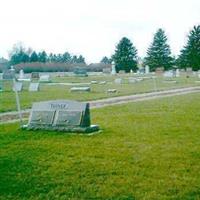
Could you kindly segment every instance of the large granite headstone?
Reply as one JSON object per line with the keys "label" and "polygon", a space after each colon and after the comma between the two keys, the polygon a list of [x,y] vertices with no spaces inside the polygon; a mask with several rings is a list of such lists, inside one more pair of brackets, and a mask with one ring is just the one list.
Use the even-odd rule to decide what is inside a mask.
{"label": "large granite headstone", "polygon": [[39,91],[39,83],[30,83],[29,88],[29,92],[35,92]]}
{"label": "large granite headstone", "polygon": [[27,128],[29,130],[38,130],[38,129],[59,131],[70,132],[87,132],[85,133],[97,131],[100,129],[97,125],[91,125],[90,118],[90,114],[89,103],[83,103],[75,101],[65,100],[57,100],[55,101],[50,101],[34,103],[31,112],[28,124],[24,126],[23,127],[23,128]]}
{"label": "large granite headstone", "polygon": [[16,91],[21,92],[23,88],[23,86],[22,82],[15,82],[15,84],[13,86],[13,91]]}

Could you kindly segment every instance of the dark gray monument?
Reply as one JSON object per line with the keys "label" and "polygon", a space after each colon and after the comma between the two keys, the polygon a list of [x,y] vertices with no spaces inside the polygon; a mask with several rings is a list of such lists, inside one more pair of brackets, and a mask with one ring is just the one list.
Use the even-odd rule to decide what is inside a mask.
{"label": "dark gray monument", "polygon": [[29,88],[29,92],[35,92],[39,91],[39,83],[30,83]]}
{"label": "dark gray monument", "polygon": [[19,92],[21,92],[23,88],[23,86],[22,82],[15,82],[13,86],[13,91],[15,91],[15,90]]}
{"label": "dark gray monument", "polygon": [[75,67],[74,73],[76,76],[81,77],[87,77],[88,75],[87,73],[87,69],[82,67],[77,67],[76,69]]}
{"label": "dark gray monument", "polygon": [[31,79],[39,79],[40,78],[39,73],[40,72],[32,72],[31,75]]}
{"label": "dark gray monument", "polygon": [[89,103],[83,103],[75,101],[65,100],[58,100],[54,101],[50,101],[34,103],[31,112],[28,124],[22,127],[31,130],[39,130],[39,129],[56,131],[71,132],[75,132],[88,133],[96,131],[100,130],[98,129],[100,128],[96,125],[91,125],[90,118],[90,114]]}

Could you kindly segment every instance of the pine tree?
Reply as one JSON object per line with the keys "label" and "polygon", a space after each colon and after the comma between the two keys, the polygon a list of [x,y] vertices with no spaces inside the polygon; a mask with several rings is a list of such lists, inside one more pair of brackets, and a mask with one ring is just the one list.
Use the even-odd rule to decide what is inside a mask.
{"label": "pine tree", "polygon": [[37,62],[38,60],[38,56],[36,52],[34,50],[30,57],[30,62]]}
{"label": "pine tree", "polygon": [[109,57],[104,56],[100,62],[100,63],[107,64],[111,64],[112,60],[112,59],[107,58]]}
{"label": "pine tree", "polygon": [[200,69],[200,25],[196,26],[194,26],[194,27],[190,32],[188,36],[188,40],[186,45],[181,51],[181,53],[178,59],[177,60],[178,64],[181,68],[192,67],[195,71]]}
{"label": "pine tree", "polygon": [[45,51],[43,51],[39,53],[38,56],[38,61],[41,62],[45,63],[47,60],[47,55]]}
{"label": "pine tree", "polygon": [[136,70],[137,68],[137,51],[135,47],[134,47],[132,43],[128,38],[124,37],[120,40],[120,41],[116,47],[115,53],[112,57],[113,61],[115,62],[116,68],[117,71],[121,70],[125,70],[125,72],[130,72],[131,68],[132,70]]}
{"label": "pine tree", "polygon": [[151,71],[153,71],[157,68],[160,67],[164,67],[165,70],[167,70],[171,68],[173,64],[173,59],[171,55],[171,52],[170,47],[167,43],[167,38],[163,29],[157,29],[159,30],[155,33],[152,44],[150,46],[147,51],[147,56],[145,59],[145,65],[147,65],[149,66]]}

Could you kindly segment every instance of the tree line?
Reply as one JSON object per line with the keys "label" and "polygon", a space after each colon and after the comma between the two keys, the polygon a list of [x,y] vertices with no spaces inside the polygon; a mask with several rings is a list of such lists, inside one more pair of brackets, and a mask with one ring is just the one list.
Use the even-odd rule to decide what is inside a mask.
{"label": "tree line", "polygon": [[[156,69],[162,67],[165,71],[174,68],[172,67],[185,68],[190,67],[194,70],[200,70],[200,25],[197,25],[190,31],[187,37],[187,43],[180,52],[177,58],[172,55],[168,40],[164,30],[160,28],[156,32],[153,37],[153,41],[152,42],[147,50],[146,57],[143,58],[143,65],[148,65],[151,71],[155,71]],[[21,63],[33,62],[50,63],[69,63],[76,64],[81,63],[85,64],[85,58],[81,55],[72,55],[68,52],[57,54],[52,53],[48,54],[44,51],[38,52],[34,51],[30,48],[27,49],[20,44],[15,44],[9,55],[11,65],[15,65]],[[110,64],[114,61],[117,71],[121,70],[125,70],[126,72],[130,72],[130,70],[136,71],[138,68],[138,52],[136,48],[131,41],[131,40],[126,37],[123,37],[116,46],[114,54],[109,58],[105,56],[101,59],[100,63]]]}
{"label": "tree line", "polygon": [[[149,66],[151,71],[155,71],[156,69],[162,67],[165,71],[174,68],[172,67],[185,68],[190,67],[194,70],[200,70],[200,25],[194,27],[189,33],[187,39],[187,43],[180,52],[180,54],[177,58],[171,54],[171,50],[169,45],[167,42],[167,37],[163,29],[158,29],[154,35],[152,42],[147,50],[147,55],[143,60],[143,64]],[[119,42],[116,47],[114,55],[110,59],[105,57],[100,61],[103,63],[110,63],[113,61],[115,62],[117,71],[121,70],[125,70],[127,73],[131,70],[137,70],[138,60],[137,49],[129,39],[124,36]]]}
{"label": "tree line", "polygon": [[44,51],[38,52],[34,51],[30,48],[27,49],[20,43],[16,44],[15,44],[9,54],[10,59],[9,61],[11,65],[15,65],[21,63],[36,62],[47,63],[45,62],[53,63],[51,62],[60,63],[68,63],[72,64],[76,63],[78,64],[82,63],[85,64],[85,59],[82,55],[76,56],[78,55],[72,55],[68,52],[62,53],[64,54],[58,53],[60,54],[54,54],[52,53],[48,54]]}

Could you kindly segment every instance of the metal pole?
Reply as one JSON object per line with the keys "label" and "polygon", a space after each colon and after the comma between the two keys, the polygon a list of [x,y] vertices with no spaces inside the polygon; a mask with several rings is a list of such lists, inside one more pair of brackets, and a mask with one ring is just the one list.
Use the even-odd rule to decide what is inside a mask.
{"label": "metal pole", "polygon": [[157,90],[156,77],[155,76],[151,77],[153,78],[154,87],[154,91],[157,92]]}
{"label": "metal pole", "polygon": [[22,116],[21,109],[20,105],[19,96],[17,89],[15,85],[16,81],[15,80],[15,76],[13,79],[13,85],[16,99],[17,108],[20,121],[20,125],[22,126],[23,125]]}

